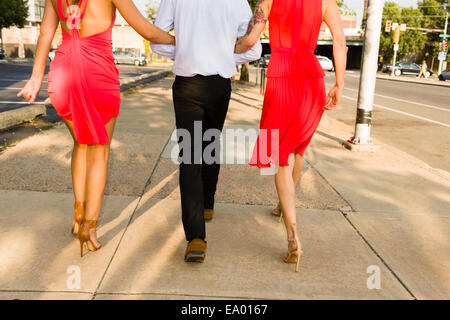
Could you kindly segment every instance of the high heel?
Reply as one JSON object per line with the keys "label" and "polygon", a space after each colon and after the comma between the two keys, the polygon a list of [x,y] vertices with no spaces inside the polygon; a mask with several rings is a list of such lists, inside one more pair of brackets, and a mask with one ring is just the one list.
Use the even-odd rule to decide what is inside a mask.
{"label": "high heel", "polygon": [[77,235],[81,224],[84,221],[85,217],[85,202],[75,202],[74,205],[75,212],[74,217],[72,228],[72,233],[76,235]]}
{"label": "high heel", "polygon": [[78,234],[78,238],[80,242],[80,253],[82,258],[84,249],[85,248],[89,251],[96,251],[100,249],[101,245],[98,247],[95,246],[91,239],[91,230],[96,228],[97,224],[97,220],[85,220],[81,225]]}
{"label": "high heel", "polygon": [[281,206],[279,203],[276,208],[272,210],[272,215],[277,216],[275,217],[279,217],[278,222],[282,222],[281,221],[283,217],[283,213],[281,207]]}
{"label": "high heel", "polygon": [[298,246],[298,240],[297,242],[297,247],[292,249],[288,251],[287,255],[284,259],[284,262],[287,263],[296,263],[296,272],[300,271],[299,270],[299,265],[302,254],[303,256],[303,252]]}

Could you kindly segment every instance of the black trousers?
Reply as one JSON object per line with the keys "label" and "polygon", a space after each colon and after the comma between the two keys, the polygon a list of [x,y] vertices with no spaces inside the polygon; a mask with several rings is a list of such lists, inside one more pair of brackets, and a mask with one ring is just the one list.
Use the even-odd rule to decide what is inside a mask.
{"label": "black trousers", "polygon": [[[211,142],[220,143],[213,138],[209,141],[203,142],[203,136],[208,129],[214,129],[222,131],[228,108],[231,95],[231,80],[216,76],[202,76],[198,75],[193,77],[183,77],[177,76],[173,86],[173,96],[180,153],[180,173],[179,180],[181,195],[182,219],[187,241],[190,241],[195,238],[206,239],[205,228],[204,209],[214,209],[214,200],[220,167],[220,161],[212,163],[203,159],[203,151]],[[191,141],[191,147],[186,150],[182,146],[186,146],[185,142],[186,136],[181,134],[181,131],[190,135]],[[219,149],[216,151],[215,158],[220,159]],[[201,131],[197,130],[201,123]],[[193,140],[200,141],[200,145]]]}

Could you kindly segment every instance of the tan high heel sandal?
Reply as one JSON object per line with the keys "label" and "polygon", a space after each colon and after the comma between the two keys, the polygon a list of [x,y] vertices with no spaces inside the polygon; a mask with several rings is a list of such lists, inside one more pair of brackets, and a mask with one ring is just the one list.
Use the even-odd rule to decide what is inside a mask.
{"label": "tan high heel sandal", "polygon": [[296,239],[297,245],[297,247],[288,251],[287,255],[284,259],[284,262],[287,263],[296,263],[296,272],[300,271],[299,270],[299,265],[301,257],[303,254],[303,252],[298,246],[299,241],[297,240]]}
{"label": "tan high heel sandal", "polygon": [[85,217],[85,202],[75,202],[74,205],[75,212],[74,217],[72,228],[72,233],[76,235],[77,235],[81,224],[84,221]]}
{"label": "tan high heel sandal", "polygon": [[85,220],[81,225],[78,234],[78,238],[80,242],[80,249],[81,257],[83,257],[83,249],[86,248],[88,252],[89,251],[96,251],[100,249],[101,245],[98,247],[95,246],[91,239],[91,235],[90,231],[96,228],[97,224],[97,220]]}
{"label": "tan high heel sandal", "polygon": [[283,217],[283,213],[281,207],[281,206],[279,203],[276,208],[272,210],[272,215],[277,216],[275,217],[279,217],[278,222],[282,222],[281,221]]}

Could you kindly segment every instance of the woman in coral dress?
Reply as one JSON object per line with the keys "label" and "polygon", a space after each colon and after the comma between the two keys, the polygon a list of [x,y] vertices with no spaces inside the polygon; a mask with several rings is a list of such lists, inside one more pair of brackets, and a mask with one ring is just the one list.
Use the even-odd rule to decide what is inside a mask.
{"label": "woman in coral dress", "polygon": [[[281,206],[278,211],[283,214],[288,237],[288,252],[284,258],[286,263],[296,263],[296,271],[298,271],[300,257],[303,251],[299,241],[296,224],[295,189],[301,170],[304,153],[318,126],[324,111],[335,108],[340,100],[344,83],[344,76],[346,64],[346,49],[345,38],[338,8],[335,0],[260,0],[257,5],[246,36],[238,40],[236,47],[236,53],[244,52],[255,43],[264,29],[267,18],[269,22],[269,31],[272,54],[267,73],[267,85],[260,126],[261,131],[256,144],[250,164],[263,168],[274,166],[278,167],[275,177],[276,186]],[[314,53],[323,21],[328,25],[333,35],[333,41],[336,76],[336,83],[327,96],[323,79],[325,75]]]}
{"label": "woman in coral dress", "polygon": [[63,41],[50,65],[48,77],[48,90],[52,104],[67,126],[74,140],[74,145],[71,163],[73,188],[75,199],[75,215],[71,230],[79,237],[82,256],[84,247],[93,252],[101,247],[96,236],[96,225],[102,205],[104,190],[106,182],[110,145],[120,107],[119,73],[115,65],[112,50],[112,31],[116,15],[116,8],[133,28],[145,38],[152,42],[174,44],[175,38],[149,23],[139,12],[131,0],[46,0],[44,13],[32,75],[24,88],[18,95],[33,103],[40,89],[50,46],[59,23],[61,23]]}

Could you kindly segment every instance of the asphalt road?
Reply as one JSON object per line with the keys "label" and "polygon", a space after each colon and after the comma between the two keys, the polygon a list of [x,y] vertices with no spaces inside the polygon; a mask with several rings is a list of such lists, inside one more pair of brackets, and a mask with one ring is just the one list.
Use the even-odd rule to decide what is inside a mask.
{"label": "asphalt road", "polygon": [[[0,64],[0,112],[19,108],[27,104],[26,100],[16,97],[17,93],[23,88],[32,71],[32,65],[28,64]],[[124,78],[136,76],[146,73],[156,71],[157,68],[151,66],[149,67],[137,67],[133,65],[117,65],[120,73],[120,78]],[[43,103],[48,96],[47,85],[47,71],[46,73],[40,93],[36,100],[37,104]]]}
{"label": "asphalt road", "polygon": [[[372,136],[376,139],[399,149],[422,160],[432,167],[450,172],[450,163],[449,159],[450,149],[450,87],[443,87],[411,83],[399,82],[377,79],[372,126]],[[359,83],[359,71],[349,71],[346,76],[346,80],[342,103],[336,110],[328,111],[328,115],[349,125],[354,126],[355,122]],[[334,84],[335,78],[333,73],[328,73],[325,79],[328,90]]]}

